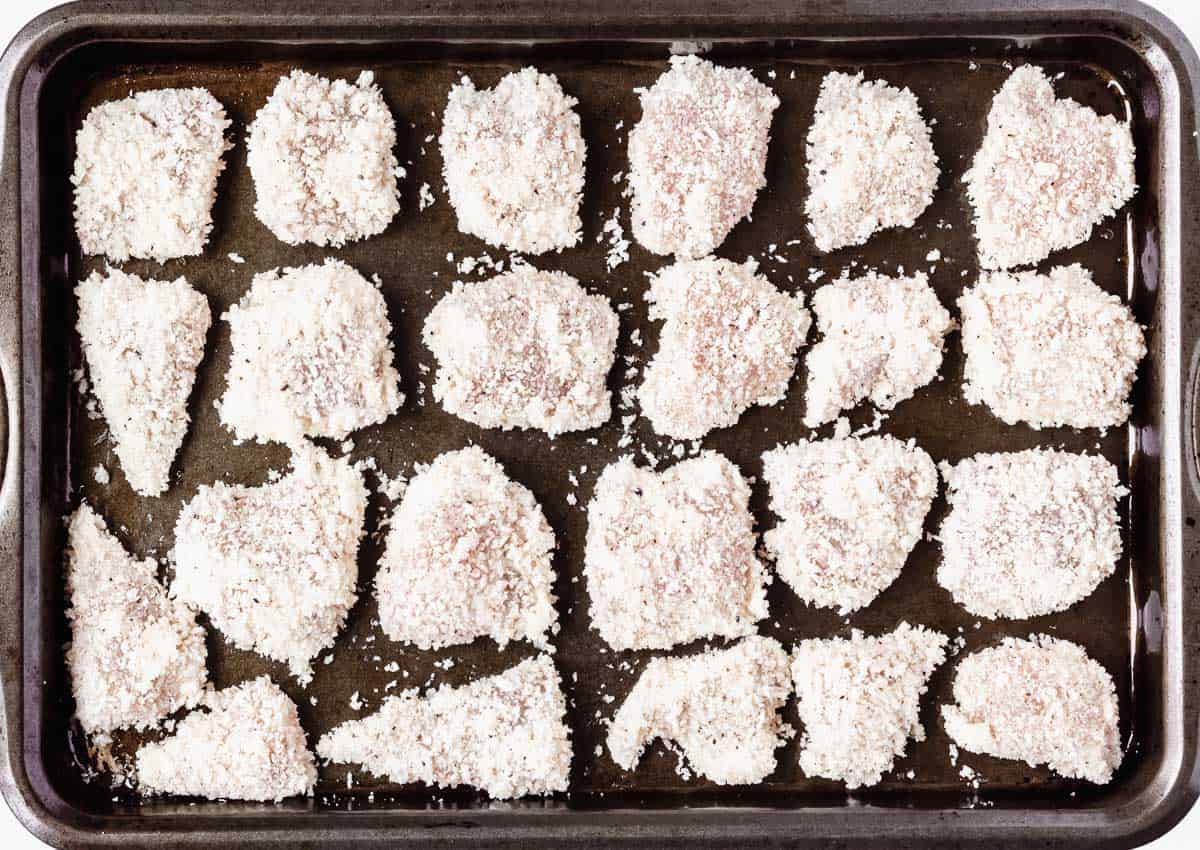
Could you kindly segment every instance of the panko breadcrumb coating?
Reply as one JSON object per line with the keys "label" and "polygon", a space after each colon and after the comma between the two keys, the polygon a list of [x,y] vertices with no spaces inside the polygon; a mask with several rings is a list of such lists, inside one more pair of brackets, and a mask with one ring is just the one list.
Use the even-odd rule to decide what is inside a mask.
{"label": "panko breadcrumb coating", "polygon": [[614,762],[626,770],[634,770],[646,746],[657,738],[682,751],[682,756],[695,771],[720,785],[759,783],[776,768],[776,749],[796,733],[778,714],[790,692],[788,656],[776,640],[753,635],[730,647],[683,658],[657,658],[650,661],[612,720],[606,743]]}
{"label": "panko breadcrumb coating", "polygon": [[844,278],[818,289],[813,298],[813,308],[822,339],[813,345],[806,358],[808,377],[805,393],[805,425],[812,429],[835,419],[841,413],[868,399],[878,408],[889,411],[935,378],[943,358],[944,337],[955,327],[948,311],[941,305],[924,272],[908,277],[891,277],[870,273],[855,279]]}
{"label": "panko breadcrumb coating", "polygon": [[1001,269],[1037,263],[1054,252],[1088,240],[1095,225],[1116,212],[1135,194],[1135,151],[1130,124],[1098,113],[1068,98],[1056,99],[1051,83],[1042,68],[1028,64],[1015,70],[996,95],[988,116],[988,128],[974,162],[964,177],[974,210],[980,262],[984,269]]}
{"label": "panko breadcrumb coating", "polygon": [[555,666],[548,655],[539,655],[499,674],[482,678],[460,687],[441,686],[420,697],[416,688],[385,698],[379,710],[366,718],[345,722],[319,739],[317,753],[328,761],[357,763],[373,775],[401,785],[420,781],[435,787],[471,786],[487,792],[494,800],[546,794],[567,790],[571,757],[570,731],[565,722],[566,705]]}
{"label": "panko breadcrumb coating", "polygon": [[695,56],[673,56],[670,68],[648,90],[638,90],[644,115],[628,136],[629,184],[632,193],[631,220],[634,237],[642,246],[657,254],[674,254],[680,258],[698,258],[709,254],[721,244],[733,227],[750,213],[758,192],[765,184],[765,165],[772,115],[780,100],[745,68],[723,68]]}
{"label": "panko breadcrumb coating", "polygon": [[423,339],[438,360],[439,367],[432,393],[448,412],[486,428],[539,428],[552,435],[602,426],[611,416],[610,395],[605,381],[614,361],[618,334],[618,316],[604,295],[590,294],[573,278],[561,272],[545,272],[522,264],[512,271],[478,283],[455,282],[452,292],[442,298],[425,321]]}
{"label": "panko breadcrumb coating", "polygon": [[440,140],[444,176],[460,231],[479,237],[491,245],[534,254],[577,245],[581,234],[580,208],[584,183],[586,149],[574,98],[565,95],[555,75],[539,73],[536,68],[528,67],[505,76],[492,89],[479,90],[467,75],[449,91]]}
{"label": "panko breadcrumb coating", "polygon": [[877,784],[898,756],[904,755],[909,738],[922,742],[926,733],[919,719],[919,701],[934,670],[945,661],[946,637],[938,632],[903,622],[894,631],[874,638],[854,629],[850,638],[802,640],[793,653],[792,672],[798,700],[798,713],[805,730],[800,742],[800,765],[806,775],[843,781],[849,789]]}
{"label": "panko breadcrumb coating", "polygon": [[552,556],[556,538],[531,491],[507,477],[499,463],[477,446],[443,454],[410,481],[392,519],[380,570],[375,581],[381,627],[391,639],[427,649],[469,643],[479,636],[490,636],[502,647],[512,640],[526,640],[543,649],[548,648],[547,632],[558,625],[554,606]]}
{"label": "panko breadcrumb coating", "polygon": [[332,459],[316,446],[305,443],[292,446],[292,472],[277,481],[257,487],[231,486],[221,482],[201,487],[180,513],[175,529],[176,574],[171,594],[203,611],[233,645],[286,663],[302,684],[311,679],[310,659],[332,644],[356,598],[357,550],[363,530],[367,493],[360,474],[345,458]]}
{"label": "panko breadcrumb coating", "polygon": [[1008,759],[1019,759],[1033,766],[1044,764],[1063,776],[1106,784],[1122,761],[1117,693],[1111,675],[1079,645],[1045,635],[1034,635],[1031,640],[1009,637],[1001,645],[972,653],[957,665],[953,690],[955,703],[941,706],[946,732],[962,749]]}
{"label": "panko breadcrumb coating", "polygon": [[95,392],[112,436],[115,449],[130,486],[141,495],[158,496],[168,488],[170,467],[186,433],[190,419],[187,404],[203,354],[212,316],[206,297],[192,288],[182,276],[171,282],[147,280],[111,268],[103,275],[95,272],[75,287],[78,306],[77,328]]}
{"label": "panko breadcrumb coating", "polygon": [[132,258],[164,260],[201,254],[210,234],[218,177],[225,167],[222,155],[233,146],[223,136],[230,123],[221,104],[204,88],[146,90],[121,100],[104,102],[90,110],[76,136],[76,155],[73,174],[75,227],[83,254],[101,254],[118,263]]}
{"label": "panko breadcrumb coating", "polygon": [[734,464],[718,453],[708,451],[659,473],[637,467],[628,456],[606,467],[597,481],[589,507],[584,570],[591,602],[592,625],[613,649],[665,649],[700,638],[737,637],[751,634],[768,612],[765,587],[770,577],[755,553],[754,519],[749,509],[750,488]]}
{"label": "panko breadcrumb coating", "polygon": [[911,440],[905,442],[888,435],[798,443],[777,448],[763,454],[763,476],[769,486],[772,510],[782,521],[764,534],[764,546],[775,562],[776,572],[803,601],[845,614],[867,606],[898,577],[914,545],[921,537],[923,522],[937,490],[938,475],[933,460]]}
{"label": "panko breadcrumb coating", "polygon": [[876,231],[896,227],[910,227],[930,203],[939,177],[938,161],[931,142],[929,125],[923,120],[918,100],[908,88],[898,89],[882,81],[865,81],[862,72],[854,75],[831,71],[823,79],[807,141],[808,197],[805,203],[809,231],[818,249],[825,252],[863,243]]}
{"label": "panko breadcrumb coating", "polygon": [[353,84],[341,79],[335,81],[295,69],[281,79],[248,129],[247,158],[256,191],[255,215],[280,240],[291,245],[303,243],[335,247],[383,232],[399,209],[398,176],[404,174],[395,157],[396,132],[394,120],[371,71],[363,71]]}
{"label": "panko breadcrumb coating", "polygon": [[107,733],[120,728],[149,729],[176,710],[196,705],[207,681],[205,631],[196,623],[194,612],[180,601],[172,600],[157,579],[158,564],[154,559],[134,559],[107,529],[103,521],[85,501],[70,517],[68,525],[66,588],[69,605],[66,615],[72,631],[66,654],[78,720],[87,734]]}
{"label": "panko breadcrumb coating", "polygon": [[207,695],[202,704],[208,711],[196,710],[180,721],[174,734],[161,741],[144,744],[137,753],[137,776],[140,789],[145,794],[161,793],[217,799],[277,801],[289,796],[311,795],[317,776],[315,759],[307,747],[305,732],[300,724],[297,708],[290,698],[265,675],[251,681]]}
{"label": "panko breadcrumb coating", "polygon": [[403,403],[390,335],[391,327],[383,294],[360,274],[340,260],[329,258],[323,264],[269,271],[255,276],[250,291],[221,317],[230,327],[232,350],[225,392],[218,405],[221,422],[239,440],[293,442],[305,436],[344,439],[351,431],[386,420]]}
{"label": "panko breadcrumb coating", "polygon": [[648,367],[638,395],[642,410],[657,433],[680,439],[698,439],[714,429],[732,426],[752,405],[772,405],[784,399],[796,366],[796,356],[812,322],[801,296],[781,292],[757,271],[753,259],[741,265],[720,258],[710,257],[700,260],[678,262],[654,275],[646,294],[650,319],[664,321],[657,353]]}
{"label": "panko breadcrumb coating", "polygon": [[984,273],[978,283],[958,299],[962,320],[962,342],[965,355],[963,394],[970,404],[986,404],[995,415],[1010,425],[1022,421],[1036,429],[1044,427],[1104,428],[1124,423],[1132,411],[1128,399],[1139,362],[1146,352],[1142,329],[1121,299],[1098,288],[1087,269],[1077,264],[1052,268],[1048,273]]}
{"label": "panko breadcrumb coating", "polygon": [[1005,617],[1021,619],[1062,611],[1091,594],[1100,582],[1112,574],[1123,548],[1116,502],[1129,492],[1120,484],[1116,467],[1102,456],[1034,449],[1013,453],[979,454],[944,469],[950,511],[938,533],[944,554],[936,578],[970,613],[987,618]]}

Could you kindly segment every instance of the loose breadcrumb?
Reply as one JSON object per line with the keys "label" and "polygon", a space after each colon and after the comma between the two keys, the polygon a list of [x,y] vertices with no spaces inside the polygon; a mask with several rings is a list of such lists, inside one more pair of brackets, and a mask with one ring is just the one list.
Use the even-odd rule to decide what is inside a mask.
{"label": "loose breadcrumb", "polygon": [[180,513],[175,529],[176,574],[171,594],[207,613],[211,621],[234,645],[285,662],[302,684],[312,678],[310,660],[333,642],[356,598],[357,554],[368,496],[360,475],[345,458],[332,459],[312,443],[292,446],[292,473],[260,487],[230,486],[223,482],[201,487]]}
{"label": "loose breadcrumb", "polygon": [[140,789],[145,794],[163,793],[217,799],[276,801],[295,795],[311,795],[317,775],[315,759],[307,747],[305,733],[300,724],[297,708],[290,698],[265,675],[251,681],[207,695],[203,704],[209,711],[195,710],[179,723],[174,734],[161,741],[144,744],[137,753],[137,772]]}
{"label": "loose breadcrumb", "polygon": [[1053,252],[1087,240],[1096,224],[1116,212],[1135,194],[1134,149],[1130,124],[1098,113],[1070,99],[1056,99],[1051,83],[1042,68],[1028,64],[1014,71],[993,100],[983,141],[964,179],[974,208],[980,263],[986,270],[1038,263]]}
{"label": "loose breadcrumb", "polygon": [[329,257],[323,264],[269,271],[255,276],[250,291],[221,317],[230,325],[232,350],[226,390],[218,405],[221,422],[241,440],[293,442],[304,436],[322,436],[340,440],[356,429],[384,421],[404,402],[398,386],[386,303],[378,289],[347,264]]}
{"label": "loose breadcrumb", "polygon": [[1034,428],[1050,427],[1103,428],[1123,423],[1131,413],[1128,397],[1139,362],[1146,352],[1142,329],[1121,299],[1098,288],[1087,269],[1077,264],[1053,268],[1047,273],[984,273],[977,285],[959,298],[965,359],[963,393],[968,403],[985,404],[1008,425],[1024,421]]}
{"label": "loose breadcrumb", "polygon": [[778,291],[765,277],[756,273],[757,267],[752,259],[741,265],[720,258],[710,257],[701,260],[677,262],[652,277],[646,296],[650,319],[664,321],[658,351],[647,368],[638,396],[642,410],[658,433],[678,439],[696,439],[716,428],[730,427],[752,405],[772,405],[783,399],[795,370],[797,353],[812,322],[802,298]]}
{"label": "loose breadcrumb", "polygon": [[657,658],[650,661],[614,716],[606,741],[614,762],[626,770],[634,770],[646,746],[656,738],[680,748],[690,767],[717,784],[725,785],[758,783],[775,770],[777,749],[796,733],[778,714],[790,692],[787,654],[776,640],[752,635],[731,647],[682,658]]}
{"label": "loose breadcrumb", "polygon": [[585,565],[593,626],[614,649],[665,649],[700,638],[744,636],[755,632],[755,623],[767,616],[767,571],[755,553],[754,519],[749,509],[750,488],[735,465],[716,452],[706,452],[659,473],[637,467],[629,456],[606,467],[596,484],[588,510]]}
{"label": "loose breadcrumb", "polygon": [[212,318],[207,300],[181,277],[171,282],[148,280],[110,268],[104,275],[94,272],[76,287],[78,310],[77,328],[95,391],[115,444],[115,449],[130,486],[141,495],[156,496],[168,489],[170,467],[186,433],[190,419],[187,404]]}
{"label": "loose breadcrumb", "polygon": [[89,112],[76,136],[76,155],[73,174],[75,227],[83,254],[103,254],[120,263],[131,258],[165,261],[172,258],[200,255],[212,229],[212,209],[216,196],[217,178],[226,166],[221,156],[232,146],[223,136],[230,123],[221,104],[204,88],[150,90],[98,105]]}
{"label": "loose breadcrumb", "polygon": [[940,174],[927,123],[923,120],[918,100],[908,88],[898,89],[879,80],[866,82],[861,71],[856,75],[830,71],[822,81],[806,148],[809,195],[805,204],[809,231],[821,252],[864,243],[875,231],[896,227],[910,227],[930,203]]}
{"label": "loose breadcrumb", "polygon": [[777,448],[763,454],[763,476],[769,486],[772,510],[782,521],[764,534],[764,545],[775,562],[777,573],[800,598],[813,605],[837,609],[841,615],[867,606],[898,577],[912,548],[921,537],[923,522],[937,489],[938,474],[932,459],[912,441],[904,442],[889,435],[798,443]]}
{"label": "loose breadcrumb", "polygon": [[944,338],[955,326],[948,311],[941,305],[924,272],[908,277],[890,277],[872,273],[854,279],[844,278],[817,289],[812,304],[822,338],[807,354],[808,379],[805,394],[805,426],[815,428],[867,399],[878,407],[889,411],[934,379],[942,362]]}
{"label": "loose breadcrumb", "polygon": [[451,413],[483,427],[544,429],[549,435],[598,427],[610,419],[611,407],[606,381],[614,361],[618,334],[618,317],[605,296],[588,293],[575,279],[561,272],[544,272],[523,264],[512,271],[480,283],[455,283],[452,292],[442,298],[425,321],[423,339],[440,363],[433,396]]}
{"label": "loose breadcrumb", "polygon": [[953,688],[954,703],[941,706],[946,732],[962,749],[1008,759],[1019,759],[1035,766],[1045,763],[1058,774],[1102,784],[1109,782],[1122,760],[1118,723],[1118,701],[1114,683],[1109,673],[1077,644],[1044,635],[1033,635],[1031,640],[1009,637],[998,646],[974,652],[958,663]]}
{"label": "loose breadcrumb", "polygon": [[938,632],[903,622],[894,631],[874,638],[855,629],[850,638],[802,640],[794,652],[792,668],[800,719],[804,726],[799,762],[806,775],[844,781],[849,789],[877,784],[885,771],[891,770],[895,758],[904,754],[909,738],[922,742],[926,733],[919,719],[919,701],[934,670],[945,661],[946,637]]}
{"label": "loose breadcrumb", "polygon": [[649,90],[639,91],[643,116],[628,136],[629,184],[632,191],[631,220],[634,239],[656,254],[674,254],[681,258],[697,258],[709,254],[722,243],[734,225],[749,214],[759,190],[765,185],[765,165],[772,113],[780,105],[777,97],[745,68],[723,68],[695,56],[673,56],[670,67]]}
{"label": "loose breadcrumb", "polygon": [[541,655],[493,676],[486,677],[456,688],[443,685],[420,697],[416,688],[385,698],[378,712],[363,719],[345,722],[321,738],[316,751],[327,761],[360,763],[368,772],[398,784],[418,782],[449,788],[465,785],[485,790],[495,800],[567,791],[571,758],[570,730],[564,721],[566,706],[554,664],[548,655]]}
{"label": "loose breadcrumb", "polygon": [[78,719],[86,734],[106,733],[121,728],[148,729],[179,708],[191,707],[200,700],[207,679],[205,636],[193,613],[184,603],[171,599],[156,578],[158,566],[154,559],[139,560],[131,556],[107,529],[104,522],[85,501],[70,517],[68,525],[66,588],[69,605],[66,614],[72,637],[66,651]]}
{"label": "loose breadcrumb", "polygon": [[936,579],[962,605],[977,616],[1021,619],[1062,611],[1091,594],[1101,581],[1113,573],[1122,548],[1116,502],[1128,492],[1120,485],[1117,468],[1103,457],[1049,450],[1034,449],[1012,453],[980,454],[944,469],[950,511],[939,532],[943,555]]}
{"label": "loose breadcrumb", "polygon": [[467,75],[449,92],[440,139],[444,176],[461,232],[479,237],[491,245],[536,254],[576,245],[581,237],[580,207],[584,183],[586,149],[574,98],[565,95],[555,75],[539,73],[536,68],[528,67],[505,76],[491,89],[478,90]]}
{"label": "loose breadcrumb", "polygon": [[341,79],[334,81],[296,69],[280,80],[248,129],[247,159],[256,190],[255,214],[279,240],[292,245],[303,243],[335,247],[383,232],[399,209],[398,175],[403,175],[393,151],[397,140],[394,121],[371,71],[363,71],[353,84]]}
{"label": "loose breadcrumb", "polygon": [[410,481],[393,518],[376,584],[380,625],[390,638],[428,649],[470,642],[479,636],[490,636],[502,647],[512,640],[526,640],[543,649],[548,648],[547,631],[555,627],[552,556],[556,538],[530,490],[508,478],[499,463],[477,446],[443,454]]}

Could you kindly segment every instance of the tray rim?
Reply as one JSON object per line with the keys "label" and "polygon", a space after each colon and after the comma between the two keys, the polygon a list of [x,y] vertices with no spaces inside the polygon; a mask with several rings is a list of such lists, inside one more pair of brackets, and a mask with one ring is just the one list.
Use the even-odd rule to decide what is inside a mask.
{"label": "tray rim", "polygon": [[[40,839],[60,847],[268,845],[305,842],[351,846],[402,839],[417,844],[482,842],[523,846],[533,842],[595,846],[620,843],[761,845],[781,840],[812,847],[832,839],[895,846],[1015,846],[1042,839],[1062,846],[1129,847],[1154,839],[1180,820],[1200,794],[1200,624],[1184,614],[1200,616],[1200,582],[1184,555],[1200,549],[1200,532],[1183,525],[1183,509],[1200,510],[1200,471],[1197,467],[1193,401],[1200,368],[1199,316],[1186,315],[1183,283],[1200,265],[1200,246],[1183,243],[1183,223],[1200,220],[1200,164],[1183,154],[1195,124],[1200,65],[1193,47],[1167,17],[1135,0],[1076,2],[1025,0],[1016,7],[993,0],[957,0],[947,3],[894,0],[767,0],[754,6],[727,0],[661,0],[644,8],[618,8],[591,0],[571,6],[558,0],[515,0],[482,19],[478,2],[454,0],[437,5],[349,1],[336,11],[313,0],[253,0],[239,9],[219,0],[112,3],[84,0],[45,12],[22,29],[0,59],[0,82],[5,99],[0,136],[0,235],[11,248],[0,254],[0,361],[5,397],[0,424],[4,469],[0,503],[0,589],[12,603],[0,607],[1,793],[23,824]],[[35,190],[37,176],[20,173],[22,126],[37,115],[23,92],[43,81],[59,58],[86,41],[130,38],[130,32],[156,40],[202,41],[230,37],[311,41],[446,38],[447,28],[465,37],[523,38],[556,15],[554,38],[596,37],[596,27],[605,26],[605,36],[648,39],[755,32],[782,25],[801,27],[815,38],[994,35],[997,23],[1010,35],[1042,33],[1061,22],[1113,37],[1132,32],[1138,53],[1176,94],[1162,103],[1167,157],[1161,166],[1165,209],[1162,268],[1181,304],[1164,328],[1163,466],[1165,486],[1181,494],[1160,527],[1165,568],[1183,593],[1164,600],[1164,710],[1168,734],[1182,736],[1178,759],[1167,758],[1152,781],[1120,809],[886,809],[885,825],[858,814],[868,807],[770,809],[706,807],[701,809],[578,811],[528,809],[359,813],[320,812],[289,819],[283,827],[278,815],[192,815],[172,818],[66,817],[32,777],[26,759],[24,677],[38,675],[24,665],[23,512],[30,498],[22,472],[40,458],[22,430],[23,413],[38,409],[39,382],[24,376],[23,351],[40,349],[39,322],[22,323],[22,313],[39,309],[21,302],[23,281],[37,274],[39,258],[20,250],[31,226],[20,221],[21,195]],[[317,39],[305,29],[320,25]]]}

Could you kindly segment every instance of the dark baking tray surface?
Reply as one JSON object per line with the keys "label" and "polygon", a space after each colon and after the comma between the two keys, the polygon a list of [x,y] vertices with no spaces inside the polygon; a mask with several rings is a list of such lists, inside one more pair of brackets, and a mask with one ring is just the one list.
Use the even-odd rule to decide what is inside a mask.
{"label": "dark baking tray surface", "polygon": [[[20,727],[8,716],[8,743],[45,814],[34,819],[57,844],[163,834],[173,841],[196,840],[209,829],[230,840],[394,838],[418,825],[422,837],[527,838],[656,836],[780,836],[851,835],[872,820],[898,842],[1009,838],[1055,827],[1058,838],[1127,844],[1132,829],[1113,825],[1153,810],[1158,831],[1195,795],[1184,778],[1164,783],[1164,772],[1194,769],[1196,680],[1180,668],[1196,627],[1178,616],[1196,602],[1178,558],[1197,512],[1178,468],[1192,400],[1177,358],[1191,355],[1193,310],[1181,285],[1181,228],[1191,224],[1179,206],[1179,143],[1193,118],[1193,101],[1176,90],[1190,50],[1164,63],[1146,11],[1106,21],[1059,17],[1015,21],[962,9],[954,38],[917,37],[900,17],[825,24],[834,40],[795,24],[777,7],[690,23],[666,18],[632,31],[627,19],[585,29],[564,6],[558,20],[525,18],[551,6],[521,4],[490,22],[472,22],[447,9],[426,18],[356,18],[331,13],[323,30],[301,24],[299,17],[239,15],[203,16],[194,28],[169,30],[169,17],[106,17],[85,3],[42,45],[24,79],[19,130],[22,232],[20,384],[6,363],[5,387],[23,386],[25,426],[12,432],[5,489],[22,450],[24,537],[20,657],[10,679],[22,692]],[[1139,194],[1085,243],[1041,265],[1083,262],[1103,288],[1126,297],[1147,329],[1150,351],[1135,388],[1133,421],[1107,432],[1009,427],[960,399],[962,360],[957,333],[950,337],[940,379],[892,411],[879,430],[916,441],[938,461],[1038,445],[1101,453],[1117,464],[1133,495],[1121,505],[1126,552],[1114,576],[1065,614],[1022,621],[978,621],[936,584],[937,545],[919,542],[899,580],[866,609],[847,617],[805,606],[777,581],[762,630],[789,646],[806,637],[888,630],[904,619],[939,629],[971,651],[1008,636],[1044,631],[1079,642],[1114,674],[1127,757],[1112,785],[1100,789],[1018,763],[962,752],[953,765],[936,707],[949,698],[954,658],[935,674],[921,708],[928,739],[913,743],[879,786],[847,794],[840,784],[801,776],[794,743],[779,751],[778,769],[758,787],[724,788],[676,774],[674,757],[656,743],[633,774],[620,771],[603,750],[605,724],[652,653],[613,654],[590,628],[581,569],[587,500],[600,469],[626,452],[647,450],[666,465],[670,447],[638,419],[624,449],[619,410],[604,429],[559,437],[478,429],[443,412],[429,393],[435,362],[419,340],[424,317],[458,275],[446,256],[508,256],[458,232],[441,183],[437,136],[447,90],[465,72],[483,87],[527,63],[556,74],[578,104],[589,155],[581,245],[531,261],[570,273],[621,307],[621,339],[611,389],[636,384],[657,343],[658,326],[646,319],[645,274],[668,263],[634,245],[629,262],[607,272],[601,225],[618,207],[628,235],[627,202],[611,175],[626,172],[625,138],[640,114],[634,87],[650,85],[665,67],[671,40],[710,40],[713,61],[750,66],[783,101],[773,123],[766,190],[717,253],[735,260],[756,256],[769,280],[784,289],[809,293],[843,271],[924,269],[947,308],[977,275],[969,206],[959,179],[981,138],[991,96],[1015,65],[1033,61],[1057,75],[1056,92],[1134,122]],[[575,752],[570,793],[555,799],[494,804],[472,791],[393,786],[339,765],[322,767],[315,798],[269,806],[141,798],[83,778],[84,742],[70,721],[73,708],[60,648],[67,637],[61,581],[62,515],[85,495],[136,554],[166,555],[181,502],[214,478],[255,485],[288,462],[283,446],[234,445],[211,404],[223,391],[230,346],[225,323],[215,322],[191,402],[193,424],[164,497],[141,499],[128,489],[99,420],[89,418],[69,375],[80,363],[71,288],[104,260],[79,254],[70,216],[73,136],[89,107],[136,90],[191,84],[210,88],[234,121],[209,244],[201,258],[122,264],[125,270],[156,277],[184,275],[209,298],[215,317],[242,296],[255,272],[337,256],[383,281],[407,401],[396,417],[353,435],[353,458],[374,456],[390,475],[469,443],[479,443],[536,494],[559,538],[557,663],[568,695]],[[293,67],[350,79],[371,68],[397,120],[403,209],[383,235],[335,250],[280,244],[253,215],[254,191],[245,161],[244,130],[281,75]],[[821,75],[831,69],[858,71],[913,89],[930,119],[943,173],[934,201],[913,228],[880,233],[862,247],[819,256],[804,229],[804,144]],[[229,646],[210,628],[209,666],[218,687],[268,672],[296,701],[310,738],[377,708],[388,684],[459,683],[506,668],[533,651],[522,644],[499,651],[491,641],[430,653],[391,643],[376,626],[371,581],[382,546],[371,536],[391,507],[375,497],[360,558],[360,598],[326,665],[318,660],[312,685],[301,689],[282,666]],[[804,354],[786,402],[746,412],[738,424],[703,440],[757,478],[762,450],[811,434],[802,424]],[[758,480],[752,505],[761,530],[775,524]],[[946,510],[939,497],[925,524],[934,533]],[[418,187],[428,183],[437,202],[421,211]],[[120,734],[115,751],[130,754],[140,738]],[[101,463],[113,482],[100,488],[90,472]],[[857,428],[873,418],[864,406],[849,416]],[[962,764],[979,774],[978,788],[959,775]],[[1070,833],[1073,822],[1101,829]]]}

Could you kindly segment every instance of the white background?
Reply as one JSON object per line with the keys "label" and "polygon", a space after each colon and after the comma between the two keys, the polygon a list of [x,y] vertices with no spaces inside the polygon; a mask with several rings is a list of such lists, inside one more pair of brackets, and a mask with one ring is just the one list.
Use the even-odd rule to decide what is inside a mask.
{"label": "white background", "polygon": [[[24,24],[41,12],[58,4],[52,0],[7,0],[4,11],[0,11],[0,43],[6,44]],[[1172,17],[1195,45],[1200,45],[1200,3],[1195,0],[1148,0],[1149,4],[1157,7]],[[1200,804],[1174,830],[1148,847],[1154,850],[1196,850],[1200,845]],[[6,850],[33,850],[47,846],[27,833],[5,806],[0,806],[0,846]]]}

